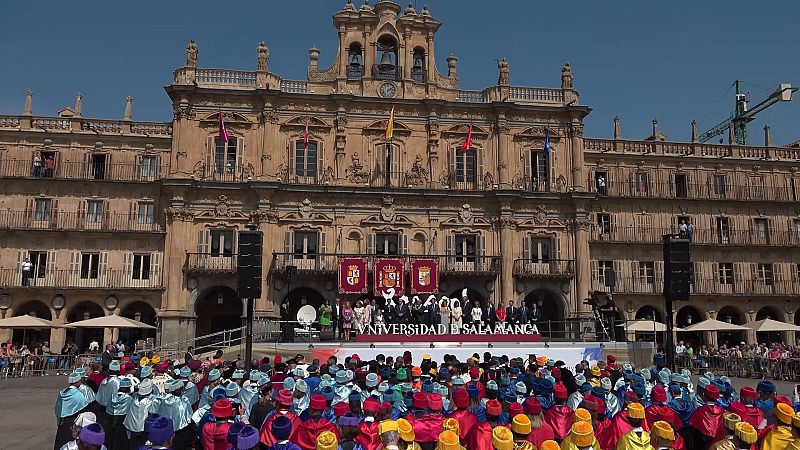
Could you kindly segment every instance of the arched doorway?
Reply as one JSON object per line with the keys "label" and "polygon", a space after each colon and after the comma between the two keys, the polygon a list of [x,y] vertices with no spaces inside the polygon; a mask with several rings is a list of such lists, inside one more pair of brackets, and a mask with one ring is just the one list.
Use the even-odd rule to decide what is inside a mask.
{"label": "arched doorway", "polygon": [[[87,352],[90,342],[97,341],[100,345],[101,349],[111,342],[104,342],[104,328],[68,328],[66,333],[67,341],[72,341],[77,347],[80,352]],[[74,306],[69,312],[67,316],[67,322],[71,323],[104,316],[105,312],[101,306],[91,301],[84,301]]]}
{"label": "arched doorway", "polygon": [[233,289],[221,286],[217,286],[208,290],[196,305],[196,325],[195,336],[199,337],[225,330],[237,329],[243,326],[242,314],[243,310],[242,303]]}
{"label": "arched doorway", "polygon": [[537,327],[541,335],[551,339],[556,338],[563,338],[565,331],[565,324],[564,320],[566,316],[565,304],[560,296],[549,289],[541,288],[532,291],[526,295],[524,302],[526,306],[530,308],[535,303],[540,312],[540,318]]}
{"label": "arched doorway", "polygon": [[[478,301],[481,308],[485,308],[487,304],[486,298],[480,293],[477,290],[467,287],[467,297],[472,303],[474,307],[474,301]],[[462,302],[461,307],[464,308],[464,305],[462,301],[462,297],[463,287],[451,293],[447,298],[454,298]],[[420,298],[424,300],[428,296],[420,296]],[[442,297],[440,295],[439,299]],[[498,307],[500,305],[495,305]]]}
{"label": "arched doorway", "polygon": [[[756,321],[767,319],[770,319],[781,322],[785,321],[784,315],[776,308],[772,306],[764,306],[756,312]],[[767,332],[757,332],[756,335],[757,342],[762,343],[778,343],[784,340],[780,331],[771,331]]]}
{"label": "arched doorway", "polygon": [[[641,320],[651,322],[664,323],[662,313],[654,307],[650,305],[645,305],[637,310],[634,318],[636,321]],[[664,333],[652,331],[639,331],[634,333],[629,333],[628,338],[632,338],[637,341],[663,343],[664,341]],[[655,323],[651,327],[656,328]]]}
{"label": "arched doorway", "polygon": [[[718,311],[717,320],[731,324],[744,325],[745,321],[744,313],[732,306],[725,306]],[[720,331],[718,334],[717,345],[719,346],[724,344],[730,347],[745,341],[746,335],[746,331]]]}
{"label": "arched doorway", "polygon": [[[50,341],[50,329],[14,329],[12,335],[12,342],[30,346],[38,342]],[[42,301],[34,300],[21,305],[18,310],[14,312],[14,316],[21,316],[28,315],[48,320],[52,320],[52,315],[50,309]]]}
{"label": "arched doorway", "polygon": [[[121,316],[145,323],[149,325],[156,326],[156,311],[151,305],[143,301],[135,301],[126,306],[121,312]],[[156,333],[156,329],[119,329],[119,337],[127,346],[134,347],[137,341],[142,340],[146,340],[149,338],[155,339]]]}
{"label": "arched doorway", "polygon": [[[289,302],[288,312],[288,316],[287,320],[296,320],[297,313],[302,306],[309,305],[313,306],[317,313],[317,320],[319,320],[319,310],[324,302],[324,298],[322,294],[315,289],[308,287],[299,287],[294,289],[286,296],[284,300]],[[346,299],[350,301],[354,307],[355,301],[351,299]]]}
{"label": "arched doorway", "polygon": [[[695,306],[687,305],[679,309],[676,314],[675,326],[679,328],[685,328],[702,321],[704,316]],[[694,348],[702,341],[703,336],[701,332],[678,331],[676,334],[678,343],[682,341],[688,346],[690,343]]]}
{"label": "arched doorway", "polygon": [[648,305],[642,307],[637,310],[635,317],[636,320],[653,320],[657,322],[663,322],[662,314],[659,310],[652,306]]}

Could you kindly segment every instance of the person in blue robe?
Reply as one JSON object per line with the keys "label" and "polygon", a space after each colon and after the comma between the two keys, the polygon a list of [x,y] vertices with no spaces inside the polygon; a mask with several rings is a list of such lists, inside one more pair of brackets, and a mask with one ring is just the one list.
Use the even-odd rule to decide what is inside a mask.
{"label": "person in blue robe", "polygon": [[157,413],[172,420],[174,425],[175,435],[173,442],[173,450],[184,450],[190,448],[194,439],[194,431],[192,419],[192,410],[191,406],[183,396],[183,392],[184,384],[182,380],[172,380],[166,384],[168,393],[159,399]]}
{"label": "person in blue robe", "polygon": [[210,408],[209,402],[210,398],[209,393],[213,391],[216,387],[220,385],[222,381],[221,376],[221,372],[217,369],[213,369],[207,374],[208,385],[204,387],[202,392],[200,396],[200,400],[199,407],[203,407],[207,406]]}
{"label": "person in blue robe", "polygon": [[119,390],[110,400],[105,410],[109,420],[108,425],[105,429],[106,433],[106,441],[111,449],[122,449],[127,447],[128,440],[127,431],[123,423],[128,411],[132,398],[130,394],[132,387],[131,379],[122,376],[119,381]]}
{"label": "person in blue robe", "polygon": [[76,373],[71,373],[68,378],[69,386],[59,392],[55,405],[55,414],[57,422],[57,429],[54,444],[54,449],[58,450],[69,441],[73,439],[72,432],[72,427],[76,418],[88,405],[86,398],[79,388],[82,378],[80,374]]}
{"label": "person in blue robe", "polygon": [[189,378],[191,375],[191,370],[188,366],[184,366],[179,370],[179,374],[180,378],[184,381],[185,385],[184,386],[183,395],[186,399],[190,405],[194,405],[199,401],[200,397],[197,387]]}
{"label": "person in blue robe", "polygon": [[676,384],[669,385],[669,388],[673,398],[667,402],[667,406],[675,412],[684,424],[689,422],[688,421],[695,409],[694,403],[682,397],[681,392],[682,388]]}
{"label": "person in blue robe", "polygon": [[128,447],[129,450],[137,450],[144,444],[147,439],[147,435],[144,429],[146,419],[153,410],[155,397],[153,394],[153,384],[151,379],[146,379],[137,385],[136,392],[132,397],[127,413],[122,423],[128,431],[130,437],[130,441]]}

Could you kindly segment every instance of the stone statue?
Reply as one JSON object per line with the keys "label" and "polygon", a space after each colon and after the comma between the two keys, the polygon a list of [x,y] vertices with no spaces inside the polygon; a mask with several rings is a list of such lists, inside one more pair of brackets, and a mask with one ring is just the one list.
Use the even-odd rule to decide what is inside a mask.
{"label": "stone statue", "polygon": [[258,55],[258,59],[257,70],[260,71],[267,71],[268,65],[268,61],[270,54],[268,49],[264,41],[262,41],[258,44],[257,51]]}
{"label": "stone statue", "polygon": [[561,79],[562,81],[562,89],[573,89],[573,79],[571,71],[570,63],[565,63],[562,69]]}
{"label": "stone statue", "polygon": [[498,85],[509,85],[509,77],[510,71],[508,62],[506,58],[502,58],[502,59],[498,61],[499,74]]}
{"label": "stone statue", "polygon": [[197,67],[198,49],[197,45],[194,40],[190,40],[189,44],[187,45],[186,52],[186,67]]}

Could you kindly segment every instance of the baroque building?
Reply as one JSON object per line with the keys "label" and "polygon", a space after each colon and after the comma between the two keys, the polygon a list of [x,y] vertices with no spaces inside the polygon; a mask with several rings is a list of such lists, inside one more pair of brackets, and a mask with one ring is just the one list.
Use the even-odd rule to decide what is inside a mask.
{"label": "baroque building", "polygon": [[[592,290],[613,291],[622,319],[663,318],[661,235],[678,232],[681,222],[692,224],[694,279],[692,300],[673,311],[680,327],[711,317],[742,324],[767,317],[793,323],[799,315],[800,180],[798,148],[774,147],[768,134],[763,147],[697,143],[669,142],[654,122],[652,135],[645,140],[623,140],[616,120],[613,140],[583,137],[583,122],[591,108],[581,104],[569,63],[562,66],[560,88],[523,87],[511,84],[509,61],[499,60],[497,84],[481,90],[461,89],[455,55],[446,57],[446,74],[438,70],[434,38],[441,25],[425,7],[420,11],[384,0],[358,7],[349,2],[332,16],[339,40],[337,55],[325,56],[310,48],[307,80],[287,80],[270,71],[267,44],[256,46],[255,71],[202,68],[196,42],[187,45],[186,60],[166,89],[173,106],[174,119],[169,123],[134,122],[130,97],[122,120],[92,120],[81,115],[81,97],[55,117],[35,116],[29,91],[22,116],[0,115],[0,310],[5,317],[30,313],[62,323],[116,313],[156,325],[159,341],[169,343],[241,326],[243,307],[236,293],[237,232],[255,226],[264,233],[262,298],[256,302],[256,317],[277,317],[280,303],[289,298],[291,311],[338,297],[353,300],[358,296],[338,294],[339,262],[343,257],[365,256],[370,269],[379,256],[397,256],[407,263],[421,255],[436,259],[440,270],[439,294],[457,298],[465,287],[473,300],[540,304],[544,318],[540,330],[580,339],[579,329],[559,321],[588,314],[584,300]],[[52,330],[53,347],[71,338],[84,347],[95,336],[106,341],[118,337],[110,330]],[[33,265],[31,279],[23,279],[21,268],[27,258]],[[228,142],[219,139],[219,116],[227,124]],[[392,109],[394,136],[384,138]],[[297,267],[297,277],[287,278],[287,266]],[[155,337],[138,331],[122,338]],[[469,134],[472,146],[462,149]]]}

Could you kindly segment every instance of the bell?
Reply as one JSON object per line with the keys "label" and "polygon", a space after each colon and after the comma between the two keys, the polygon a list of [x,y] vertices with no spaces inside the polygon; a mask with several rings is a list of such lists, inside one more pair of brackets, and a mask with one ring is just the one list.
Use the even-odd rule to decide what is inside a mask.
{"label": "bell", "polygon": [[388,51],[383,51],[380,64],[383,65],[393,65],[393,63],[390,55]]}

